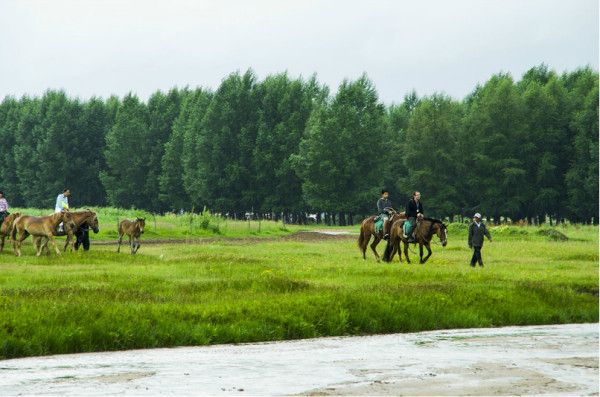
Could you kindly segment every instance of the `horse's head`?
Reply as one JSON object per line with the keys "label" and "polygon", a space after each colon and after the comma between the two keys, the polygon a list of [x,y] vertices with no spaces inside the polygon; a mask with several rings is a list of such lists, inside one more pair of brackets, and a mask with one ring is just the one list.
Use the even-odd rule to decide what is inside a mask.
{"label": "horse's head", "polygon": [[142,233],[144,232],[145,222],[145,218],[141,218],[137,217],[135,222],[136,224],[136,225],[140,231],[140,233]]}
{"label": "horse's head", "polygon": [[61,221],[62,221],[65,228],[65,230],[72,230],[76,228],[77,226],[74,220],[72,213],[67,210],[65,210],[60,213],[61,217]]}
{"label": "horse's head", "polygon": [[87,222],[89,227],[95,232],[93,233],[98,233],[99,231],[99,223],[96,212],[90,211],[90,215]]}
{"label": "horse's head", "polygon": [[440,240],[441,243],[444,248],[447,244],[447,228],[445,224],[441,222],[435,224],[434,228],[435,232]]}

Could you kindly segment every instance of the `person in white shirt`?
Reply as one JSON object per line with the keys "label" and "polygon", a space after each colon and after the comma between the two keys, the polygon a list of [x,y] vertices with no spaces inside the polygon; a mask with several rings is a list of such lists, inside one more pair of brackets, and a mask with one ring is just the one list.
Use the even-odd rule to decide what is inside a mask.
{"label": "person in white shirt", "polygon": [[2,191],[0,191],[0,225],[2,224],[5,218],[9,213],[8,214],[9,205]]}
{"label": "person in white shirt", "polygon": [[[65,188],[62,193],[57,196],[55,208],[55,212],[60,212],[67,211],[69,210],[69,206],[68,197],[69,197],[71,193],[69,188]],[[58,232],[60,233],[64,232],[64,226],[62,222],[61,221],[58,228]]]}

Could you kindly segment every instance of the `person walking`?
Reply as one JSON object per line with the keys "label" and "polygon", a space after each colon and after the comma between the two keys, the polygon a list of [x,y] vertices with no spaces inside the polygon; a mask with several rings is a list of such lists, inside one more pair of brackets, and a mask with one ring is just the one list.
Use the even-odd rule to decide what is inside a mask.
{"label": "person walking", "polygon": [[474,268],[478,261],[480,267],[484,266],[481,254],[481,250],[483,246],[484,240],[484,236],[487,237],[491,244],[492,238],[486,226],[481,219],[481,214],[476,213],[473,218],[473,222],[469,225],[468,240],[469,249],[473,249],[473,255],[471,259],[470,266]]}

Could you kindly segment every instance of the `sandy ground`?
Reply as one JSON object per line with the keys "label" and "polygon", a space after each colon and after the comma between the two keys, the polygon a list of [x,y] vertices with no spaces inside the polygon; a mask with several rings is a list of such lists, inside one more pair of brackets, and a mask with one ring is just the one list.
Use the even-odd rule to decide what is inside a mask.
{"label": "sandy ground", "polygon": [[360,337],[329,338],[271,343],[178,348],[51,356],[0,361],[0,396],[37,394],[58,395],[164,394],[173,395],[337,395],[521,395],[525,394],[568,395],[598,395],[598,324],[574,324],[570,325],[515,327],[442,331]]}

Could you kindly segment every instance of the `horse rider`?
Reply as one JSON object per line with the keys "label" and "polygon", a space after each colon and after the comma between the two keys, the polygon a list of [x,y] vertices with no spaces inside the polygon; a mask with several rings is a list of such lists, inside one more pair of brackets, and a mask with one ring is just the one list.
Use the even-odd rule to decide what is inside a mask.
{"label": "horse rider", "polygon": [[393,210],[391,201],[389,198],[389,191],[386,189],[382,189],[381,194],[381,198],[377,202],[377,207],[379,220],[383,219],[383,224],[382,229],[384,233],[383,239],[388,240],[389,238],[389,231],[390,227],[389,223],[389,219]]}
{"label": "horse rider", "polygon": [[9,210],[9,205],[5,197],[4,196],[4,192],[0,191],[0,225],[2,224],[7,215],[9,215],[8,208]]}
{"label": "horse rider", "polygon": [[417,220],[423,216],[423,207],[420,199],[421,195],[419,191],[415,191],[410,199],[407,204],[405,209],[405,213],[409,223],[409,229],[405,237],[407,237],[409,243],[415,243],[415,238],[414,233],[416,229]]}
{"label": "horse rider", "polygon": [[[70,210],[69,209],[69,205],[68,198],[69,197],[71,193],[69,188],[64,188],[63,193],[58,195],[56,201],[55,209],[55,213],[61,212]],[[63,222],[61,222],[58,228],[58,232],[60,233],[64,232],[64,227]]]}

